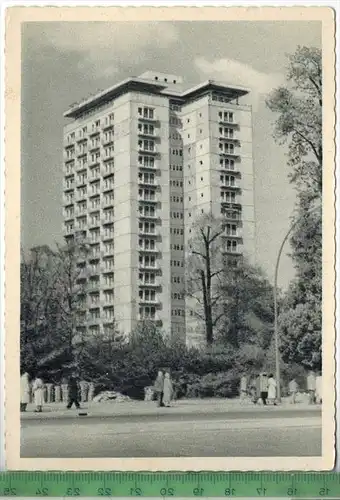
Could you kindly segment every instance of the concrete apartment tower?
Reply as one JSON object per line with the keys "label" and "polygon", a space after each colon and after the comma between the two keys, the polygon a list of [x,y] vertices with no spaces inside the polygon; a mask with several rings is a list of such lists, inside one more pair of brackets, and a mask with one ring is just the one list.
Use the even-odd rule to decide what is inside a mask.
{"label": "concrete apartment tower", "polygon": [[185,249],[191,237],[191,224],[204,211],[226,219],[226,248],[231,257],[245,254],[252,260],[255,254],[254,182],[253,174],[251,108],[237,102],[248,90],[212,81],[184,90],[182,79],[178,76],[147,71],[139,77],[129,78],[71,107],[63,116],[72,120],[64,128],[64,167],[63,207],[65,240],[71,240],[79,236],[87,242],[89,250],[86,260],[78,263],[86,268],[86,297],[83,319],[78,328],[92,332],[110,330],[115,320],[121,330],[127,334],[143,319],[154,321],[167,333],[185,340],[190,345],[198,345],[205,336],[188,312],[188,300],[185,296]]}

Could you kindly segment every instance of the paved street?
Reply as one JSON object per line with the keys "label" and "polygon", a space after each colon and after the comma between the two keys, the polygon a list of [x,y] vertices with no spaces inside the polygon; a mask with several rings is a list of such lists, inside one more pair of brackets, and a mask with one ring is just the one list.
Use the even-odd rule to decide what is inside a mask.
{"label": "paved street", "polygon": [[276,407],[260,408],[220,405],[196,405],[181,405],[168,409],[158,409],[151,405],[138,404],[126,409],[123,404],[115,408],[112,404],[104,410],[98,407],[81,418],[76,410],[69,412],[61,411],[43,415],[26,414],[22,420],[22,442],[21,457],[99,457],[208,456],[316,456],[321,454],[321,412],[319,408],[280,408]]}

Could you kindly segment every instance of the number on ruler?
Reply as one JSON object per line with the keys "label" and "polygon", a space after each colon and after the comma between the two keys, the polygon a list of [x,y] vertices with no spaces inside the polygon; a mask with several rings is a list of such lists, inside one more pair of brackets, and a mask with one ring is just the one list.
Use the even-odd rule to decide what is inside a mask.
{"label": "number on ruler", "polygon": [[319,496],[326,496],[330,494],[330,490],[328,488],[324,487],[325,488],[321,488],[319,491]]}
{"label": "number on ruler", "polygon": [[174,496],[174,489],[172,488],[162,488],[160,491],[160,495],[164,497],[173,496]]}
{"label": "number on ruler", "polygon": [[36,490],[36,495],[39,496],[48,496],[49,492],[48,488],[44,487],[45,488],[40,488]]}
{"label": "number on ruler", "polygon": [[194,488],[193,493],[194,496],[202,496],[204,492],[204,489],[202,488],[196,487],[198,488]]}
{"label": "number on ruler", "polygon": [[294,488],[290,487],[292,488],[288,488],[287,492],[287,496],[297,496],[297,490],[298,489]]}
{"label": "number on ruler", "polygon": [[257,488],[257,492],[258,496],[265,496],[267,491],[266,488]]}
{"label": "number on ruler", "polygon": [[111,488],[99,488],[97,492],[99,496],[110,496],[112,495],[112,491]]}
{"label": "number on ruler", "polygon": [[130,495],[133,496],[142,496],[142,492],[141,488],[137,488],[139,487],[135,488],[131,488],[130,491]]}
{"label": "number on ruler", "polygon": [[3,496],[15,496],[17,495],[16,490],[15,488],[4,488],[3,492]]}
{"label": "number on ruler", "polygon": [[235,489],[231,488],[226,488],[225,491],[225,496],[232,496],[236,494],[236,493]]}
{"label": "number on ruler", "polygon": [[72,488],[68,488],[66,492],[66,496],[80,496],[80,489],[76,487]]}

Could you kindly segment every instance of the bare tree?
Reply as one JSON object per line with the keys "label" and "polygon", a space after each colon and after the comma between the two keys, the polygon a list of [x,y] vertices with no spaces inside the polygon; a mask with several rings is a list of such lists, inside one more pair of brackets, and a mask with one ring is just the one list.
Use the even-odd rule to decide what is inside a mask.
{"label": "bare tree", "polygon": [[199,217],[193,226],[193,236],[189,242],[189,254],[186,265],[186,295],[196,301],[196,306],[192,308],[192,314],[205,323],[205,329],[206,341],[209,346],[214,342],[214,329],[223,315],[223,311],[220,306],[221,304],[222,295],[220,287],[216,286],[223,271],[224,267],[222,236],[224,232],[223,222],[210,214],[205,214]]}

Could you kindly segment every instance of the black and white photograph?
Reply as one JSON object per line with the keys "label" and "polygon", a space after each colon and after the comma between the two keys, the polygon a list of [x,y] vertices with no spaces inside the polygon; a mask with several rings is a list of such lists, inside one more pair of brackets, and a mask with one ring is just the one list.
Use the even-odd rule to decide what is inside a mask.
{"label": "black and white photograph", "polygon": [[7,233],[6,426],[10,468],[35,469],[106,469],[283,469],[332,469],[334,457],[335,343],[334,309],[335,215],[334,21],[331,9],[295,8],[252,9],[205,9],[168,7],[160,12],[151,8],[29,7],[9,10],[7,27],[8,105],[6,116]]}

